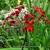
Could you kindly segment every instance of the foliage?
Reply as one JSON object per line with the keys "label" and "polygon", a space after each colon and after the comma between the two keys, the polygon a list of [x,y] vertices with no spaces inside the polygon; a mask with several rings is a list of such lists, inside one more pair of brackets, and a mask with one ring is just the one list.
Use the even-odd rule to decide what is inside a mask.
{"label": "foliage", "polygon": [[[2,27],[2,24],[0,25],[0,48],[11,48],[11,47],[19,47],[19,46],[24,46],[26,48],[26,46],[33,46],[30,48],[30,47],[27,47],[28,49],[25,50],[50,50],[50,25],[44,23],[42,23],[43,21],[41,21],[39,25],[35,24],[34,28],[35,28],[35,32],[31,32],[31,34],[30,34],[27,32],[27,39],[25,45],[23,45],[24,44],[24,40],[25,40],[25,34],[26,34],[26,31],[23,30],[24,27],[26,26],[23,24],[24,22],[22,23],[22,22],[20,22],[19,21],[17,22],[18,26],[15,27],[15,28],[10,27],[11,25],[9,26],[8,23],[10,21],[6,22],[6,28],[4,28]],[[45,11],[46,13],[45,15],[46,15],[46,18],[49,18],[49,21],[50,21],[50,1],[49,0],[0,0],[1,2],[0,2],[0,6],[1,7],[0,10],[2,12],[2,10],[5,10],[6,12],[10,10],[10,7],[13,8],[17,7],[18,5],[25,5],[26,4],[26,5],[29,9],[30,12],[35,13],[36,15],[39,16],[39,14],[37,12],[35,13],[34,9],[33,12],[32,12],[32,8],[31,7],[33,7],[33,6],[38,6],[38,7],[41,7],[43,11]],[[18,17],[14,16],[16,18],[20,17],[21,18],[21,16],[18,16]],[[0,19],[5,20],[3,19],[4,17],[2,16],[2,18]],[[3,14],[5,14],[5,12],[3,11],[4,13]],[[7,27],[9,27],[8,29]],[[9,50],[7,49],[7,50]],[[20,9],[19,9],[20,10]],[[2,13],[1,13],[2,14]],[[48,16],[49,16],[49,17]],[[39,23],[39,22],[38,22]],[[22,47],[23,48],[23,47]],[[16,48],[15,48],[16,49]],[[19,50],[20,50],[20,49]]]}

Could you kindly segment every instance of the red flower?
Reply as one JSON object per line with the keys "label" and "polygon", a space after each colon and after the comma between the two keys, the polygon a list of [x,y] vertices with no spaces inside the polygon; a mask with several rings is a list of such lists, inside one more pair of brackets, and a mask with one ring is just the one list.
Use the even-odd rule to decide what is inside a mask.
{"label": "red flower", "polygon": [[15,21],[10,21],[11,25],[13,23],[14,25]]}
{"label": "red flower", "polygon": [[24,10],[24,6],[19,6],[14,9],[18,9],[23,8]]}
{"label": "red flower", "polygon": [[24,24],[29,25],[30,22],[28,20],[24,22],[26,23]]}
{"label": "red flower", "polygon": [[46,13],[44,10],[41,15],[47,14]]}
{"label": "red flower", "polygon": [[45,17],[44,15],[47,13],[44,11],[43,11],[41,15]]}
{"label": "red flower", "polygon": [[30,34],[32,30],[34,32],[35,31],[33,27],[32,29],[32,26],[28,26],[24,28],[24,31],[27,31],[27,29]]}
{"label": "red flower", "polygon": [[30,26],[34,26],[35,24],[35,22],[33,20],[30,24]]}
{"label": "red flower", "polygon": [[[35,8],[40,15],[42,11],[42,9],[40,7],[36,6],[31,8]],[[41,11],[41,12],[40,13],[40,11]]]}
{"label": "red flower", "polygon": [[32,27],[29,27],[28,30],[29,34],[32,30]]}
{"label": "red flower", "polygon": [[24,31],[27,31],[27,27],[26,28],[25,26]]}
{"label": "red flower", "polygon": [[29,19],[31,17],[29,15],[25,14],[25,18]]}
{"label": "red flower", "polygon": [[16,16],[20,15],[19,14],[19,11],[15,11]]}
{"label": "red flower", "polygon": [[37,16],[32,13],[29,14],[32,15],[34,17],[35,17]]}
{"label": "red flower", "polygon": [[14,24],[15,24],[15,22],[12,18],[9,24],[9,25]]}

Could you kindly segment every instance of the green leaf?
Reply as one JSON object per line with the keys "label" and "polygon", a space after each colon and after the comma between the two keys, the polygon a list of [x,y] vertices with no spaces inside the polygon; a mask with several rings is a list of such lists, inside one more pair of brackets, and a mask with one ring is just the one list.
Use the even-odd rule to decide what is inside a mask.
{"label": "green leaf", "polygon": [[46,9],[47,4],[48,0],[43,0],[42,7],[43,11],[47,10]]}
{"label": "green leaf", "polygon": [[31,0],[27,0],[25,1],[27,4],[27,6],[30,12],[31,12]]}

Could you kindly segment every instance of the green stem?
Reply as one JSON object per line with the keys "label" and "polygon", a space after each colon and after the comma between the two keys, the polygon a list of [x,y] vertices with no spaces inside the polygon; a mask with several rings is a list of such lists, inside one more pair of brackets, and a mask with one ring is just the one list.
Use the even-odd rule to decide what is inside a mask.
{"label": "green stem", "polygon": [[[23,46],[24,46],[26,41],[27,41],[27,32],[26,30],[24,42]],[[23,47],[22,47],[22,50],[25,48]]]}

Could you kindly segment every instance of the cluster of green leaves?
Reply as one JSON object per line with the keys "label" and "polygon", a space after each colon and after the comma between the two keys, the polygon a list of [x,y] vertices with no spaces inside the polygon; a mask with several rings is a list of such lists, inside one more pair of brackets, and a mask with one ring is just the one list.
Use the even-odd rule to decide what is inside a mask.
{"label": "cluster of green leaves", "polygon": [[10,7],[14,8],[15,6],[16,8],[18,0],[0,0],[0,11],[3,10],[10,10]]}

